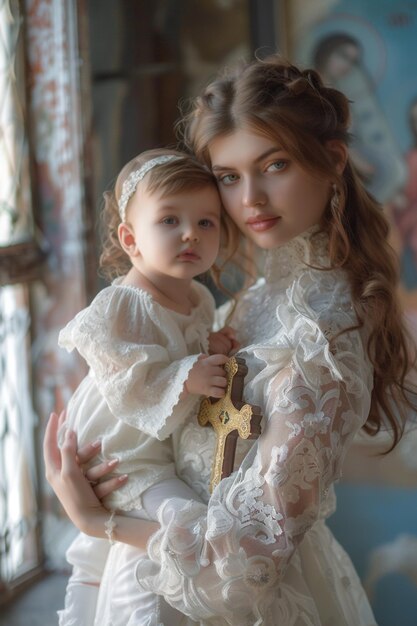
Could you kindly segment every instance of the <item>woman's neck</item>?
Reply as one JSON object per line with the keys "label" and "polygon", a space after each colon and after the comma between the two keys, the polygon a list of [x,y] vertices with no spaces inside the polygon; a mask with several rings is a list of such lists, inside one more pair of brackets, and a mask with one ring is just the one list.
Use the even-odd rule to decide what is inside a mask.
{"label": "woman's neck", "polygon": [[155,276],[148,276],[133,266],[123,279],[122,284],[138,287],[149,293],[155,301],[165,308],[170,309],[182,314],[189,315],[195,303],[192,300],[192,279],[178,279],[168,276],[159,275]]}
{"label": "woman's neck", "polygon": [[308,267],[312,267],[324,269],[330,269],[329,248],[329,239],[327,234],[321,230],[320,225],[315,225],[305,231],[284,244],[267,251],[264,259],[263,270],[263,274],[267,282],[274,282],[278,281],[281,283],[290,282],[299,271]]}

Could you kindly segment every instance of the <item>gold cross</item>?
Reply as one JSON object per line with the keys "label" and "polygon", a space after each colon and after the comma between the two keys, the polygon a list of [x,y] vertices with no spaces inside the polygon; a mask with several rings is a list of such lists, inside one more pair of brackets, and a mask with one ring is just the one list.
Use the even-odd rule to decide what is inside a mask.
{"label": "gold cross", "polygon": [[216,447],[212,467],[210,489],[211,493],[223,477],[230,475],[233,470],[237,438],[238,434],[242,439],[255,438],[260,435],[260,422],[262,417],[259,407],[242,402],[243,388],[243,380],[247,370],[244,359],[237,357],[231,357],[224,366],[227,374],[227,386],[225,396],[217,401],[206,397],[201,403],[198,417],[198,421],[201,427],[211,423],[216,435]]}

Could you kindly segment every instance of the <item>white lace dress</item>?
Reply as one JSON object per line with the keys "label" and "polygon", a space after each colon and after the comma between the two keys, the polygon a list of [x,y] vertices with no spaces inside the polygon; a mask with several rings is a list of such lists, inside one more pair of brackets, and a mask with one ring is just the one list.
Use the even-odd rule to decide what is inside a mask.
{"label": "white lace dress", "polygon": [[[221,482],[206,505],[195,502],[183,502],[165,501],[159,510],[161,529],[150,540],[148,551],[151,559],[139,561],[136,574],[141,588],[158,592],[188,617],[188,624],[248,626],[375,626],[376,622],[350,560],[325,525],[325,520],[335,509],[333,483],[340,478],[343,460],[355,434],[365,422],[369,411],[373,372],[365,351],[365,331],[353,330],[337,335],[344,329],[355,326],[356,319],[346,278],[342,270],[321,271],[311,266],[328,266],[327,238],[314,228],[280,248],[268,253],[264,278],[248,291],[237,307],[232,322],[245,349],[239,353],[246,359],[249,370],[245,387],[245,400],[261,406],[264,416],[262,437],[251,444],[239,470]],[[207,500],[213,442],[213,433],[191,421],[175,441],[178,474]]]}

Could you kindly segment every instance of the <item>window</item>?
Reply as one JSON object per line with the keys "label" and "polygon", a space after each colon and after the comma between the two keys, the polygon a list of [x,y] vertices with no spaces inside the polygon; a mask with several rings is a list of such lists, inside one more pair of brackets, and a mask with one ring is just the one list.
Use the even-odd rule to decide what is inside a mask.
{"label": "window", "polygon": [[36,570],[41,559],[38,538],[38,518],[34,437],[35,419],[31,395],[30,318],[28,281],[38,275],[45,253],[37,241],[33,215],[29,145],[26,125],[24,67],[24,45],[21,13],[19,0],[6,0],[0,3],[0,590],[9,592],[30,572]]}

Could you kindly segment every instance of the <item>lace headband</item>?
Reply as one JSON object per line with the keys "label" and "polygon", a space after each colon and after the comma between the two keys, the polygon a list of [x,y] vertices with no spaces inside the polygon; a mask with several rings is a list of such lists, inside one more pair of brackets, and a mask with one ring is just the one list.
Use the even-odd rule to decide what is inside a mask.
{"label": "lace headband", "polygon": [[128,201],[134,193],[139,182],[143,179],[147,172],[156,166],[173,160],[177,160],[183,157],[176,155],[161,155],[146,162],[137,170],[132,171],[123,183],[121,196],[118,202],[119,214],[122,222],[125,222],[126,216],[126,209]]}

